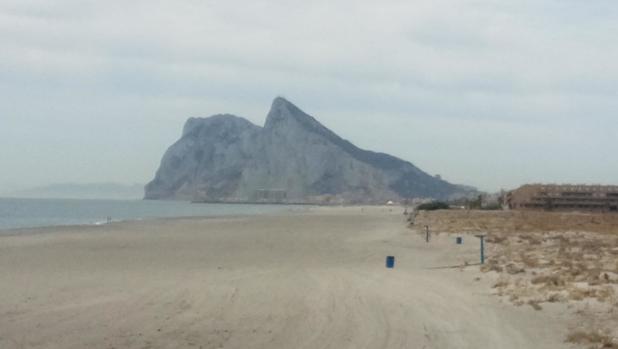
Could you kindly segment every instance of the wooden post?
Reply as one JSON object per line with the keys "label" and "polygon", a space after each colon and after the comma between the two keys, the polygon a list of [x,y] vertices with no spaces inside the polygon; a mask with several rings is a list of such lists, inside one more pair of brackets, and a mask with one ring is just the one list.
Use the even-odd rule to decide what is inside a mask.
{"label": "wooden post", "polygon": [[482,234],[478,235],[474,235],[480,239],[480,260],[481,264],[484,264],[485,259],[484,244],[484,239],[486,235]]}

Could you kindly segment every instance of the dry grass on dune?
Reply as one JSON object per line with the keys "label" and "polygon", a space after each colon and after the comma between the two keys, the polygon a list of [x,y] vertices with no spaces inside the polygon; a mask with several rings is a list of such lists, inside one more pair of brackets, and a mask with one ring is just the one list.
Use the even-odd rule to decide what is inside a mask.
{"label": "dry grass on dune", "polygon": [[442,211],[420,211],[416,219],[417,225],[430,225],[434,231],[449,232],[472,232],[485,231],[491,233],[519,233],[565,231],[582,231],[618,235],[618,214],[612,213],[605,214],[595,213],[544,212],[540,211],[489,211],[467,210],[446,210]]}
{"label": "dry grass on dune", "polygon": [[607,334],[602,331],[594,331],[590,332],[580,331],[574,331],[568,335],[567,342],[577,344],[586,345],[592,348],[618,349],[618,344],[611,336]]}
{"label": "dry grass on dune", "polygon": [[459,233],[477,233],[482,232],[487,234],[487,263],[480,269],[484,272],[494,272],[496,279],[493,287],[496,294],[505,298],[517,306],[528,305],[540,311],[546,303],[562,304],[573,311],[574,318],[572,331],[566,341],[594,348],[618,348],[618,214],[497,211],[449,211],[419,212],[414,225],[429,225],[434,232]]}

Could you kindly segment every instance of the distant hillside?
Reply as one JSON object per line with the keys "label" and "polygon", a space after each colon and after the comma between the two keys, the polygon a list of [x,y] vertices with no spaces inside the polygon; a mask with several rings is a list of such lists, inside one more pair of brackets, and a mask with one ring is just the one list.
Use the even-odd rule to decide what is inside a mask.
{"label": "distant hillside", "polygon": [[221,202],[344,203],[377,203],[416,197],[445,199],[469,195],[475,192],[474,188],[451,184],[437,177],[431,176],[408,162],[386,154],[364,150],[343,139],[288,101],[279,97],[274,100],[263,127],[256,126],[245,119],[228,114],[202,118],[191,118],[186,122],[182,136],[165,154],[154,180],[145,187],[145,199],[176,199]]}
{"label": "distant hillside", "polygon": [[141,199],[144,194],[143,185],[139,184],[128,185],[113,183],[92,183],[86,184],[60,183],[7,193],[5,196],[9,197],[26,198],[55,198],[78,199],[107,199],[122,200]]}

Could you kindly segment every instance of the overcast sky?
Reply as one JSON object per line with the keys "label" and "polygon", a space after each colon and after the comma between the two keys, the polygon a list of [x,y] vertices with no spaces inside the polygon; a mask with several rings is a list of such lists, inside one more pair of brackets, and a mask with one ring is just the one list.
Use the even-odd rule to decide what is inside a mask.
{"label": "overcast sky", "polygon": [[0,0],[0,193],[57,182],[100,182],[145,183],[152,178],[164,151],[178,138],[187,117],[231,112],[262,126],[273,98],[281,94],[346,139],[363,148],[389,153],[410,161],[430,174],[440,174],[447,180],[489,190],[514,187],[526,182],[557,182],[618,183],[618,0],[529,0],[282,1],[186,0],[166,1]]}

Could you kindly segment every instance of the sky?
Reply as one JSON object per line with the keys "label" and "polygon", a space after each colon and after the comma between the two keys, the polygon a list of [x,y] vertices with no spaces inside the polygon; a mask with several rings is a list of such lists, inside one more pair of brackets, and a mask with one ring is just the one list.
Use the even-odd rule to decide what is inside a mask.
{"label": "sky", "polygon": [[430,174],[438,174],[451,182],[471,185],[487,191],[510,189],[529,182],[618,184],[618,45],[618,0],[430,0],[380,1],[352,0],[279,1],[195,0],[170,1],[0,0],[0,193],[53,183],[83,183],[98,182],[145,183],[152,179],[165,150],[178,139],[186,118],[224,113],[236,114],[262,126],[272,100],[282,95],[338,134],[362,148],[389,153],[411,162]]}

